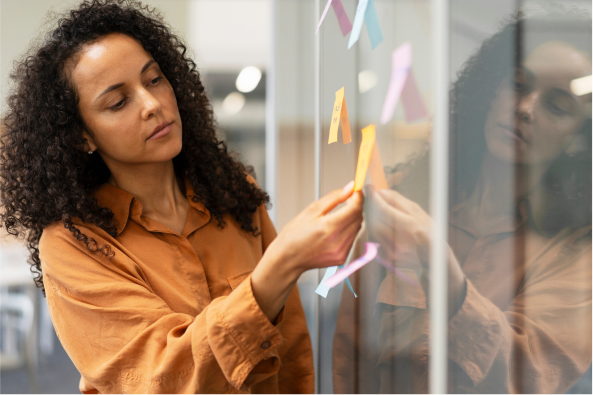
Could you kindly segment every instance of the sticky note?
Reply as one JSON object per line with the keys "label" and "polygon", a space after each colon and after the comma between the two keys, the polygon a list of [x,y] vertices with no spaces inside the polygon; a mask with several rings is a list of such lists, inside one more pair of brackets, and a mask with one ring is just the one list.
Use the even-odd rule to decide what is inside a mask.
{"label": "sticky note", "polygon": [[358,41],[362,28],[363,21],[365,22],[371,43],[372,50],[384,40],[380,29],[377,12],[375,7],[374,0],[360,0],[357,7],[351,34],[348,45],[348,50],[352,47],[354,43]]}
{"label": "sticky note", "polygon": [[411,122],[426,118],[429,116],[423,99],[418,89],[414,75],[412,70],[410,70],[402,92],[402,101],[406,122]]}
{"label": "sticky note", "polygon": [[362,189],[366,176],[370,161],[375,140],[375,126],[372,124],[363,129],[362,132],[363,137],[359,151],[358,161],[355,179],[354,191],[358,191]]}
{"label": "sticky note", "polygon": [[335,274],[335,273],[338,269],[338,266],[335,266],[327,268],[323,278],[315,291],[315,293],[325,298],[326,298],[330,289],[327,285],[324,284],[324,280],[325,281]]}
{"label": "sticky note", "polygon": [[332,2],[332,0],[328,0],[319,22],[315,35],[317,34],[322,23],[329,9],[329,7]]}
{"label": "sticky note", "polygon": [[388,185],[386,179],[385,174],[377,144],[375,143],[373,146],[370,160],[369,169],[372,184],[376,190],[387,189]]}
{"label": "sticky note", "polygon": [[352,25],[345,11],[341,0],[333,0],[331,4],[335,14],[338,20],[339,25],[343,36],[346,36],[352,29]]}
{"label": "sticky note", "polygon": [[341,0],[328,0],[319,22],[317,29],[315,34],[317,34],[322,23],[328,11],[330,3],[338,20],[339,25],[343,36],[346,36],[352,29],[352,25],[345,11]]}
{"label": "sticky note", "polygon": [[383,40],[383,38],[379,23],[377,12],[375,7],[374,0],[369,0],[369,2],[365,14],[365,22],[367,30],[371,44],[371,49],[375,49]]}
{"label": "sticky note", "polygon": [[[344,264],[339,266],[335,266],[327,268],[323,278],[315,291],[319,295],[325,298],[327,298],[330,288],[323,282],[328,279],[334,275],[338,269],[344,267]],[[348,278],[346,278],[345,282],[348,287],[356,299],[358,294],[355,293],[351,284]]]}
{"label": "sticky note", "polygon": [[328,144],[337,142],[338,128],[341,123],[342,129],[343,144],[351,143],[351,133],[349,123],[346,103],[344,95],[344,87],[343,87],[335,93],[336,98],[334,103],[329,135]]}
{"label": "sticky note", "polygon": [[388,263],[382,258],[378,255],[377,255],[375,259],[375,260],[387,269],[408,283],[414,285],[420,285],[420,283],[410,277],[402,271],[399,269],[392,266]]}
{"label": "sticky note", "polygon": [[406,122],[411,122],[428,117],[428,112],[422,97],[420,93],[413,73],[411,69],[412,59],[412,47],[410,43],[406,42],[394,50],[392,54],[392,70],[391,79],[387,94],[384,103],[381,116],[381,124],[387,124],[392,118],[401,96]]}
{"label": "sticky note", "polygon": [[396,107],[403,90],[410,70],[412,59],[412,47],[410,43],[406,42],[395,49],[392,53],[392,71],[391,78],[386,97],[384,103],[381,116],[381,123],[385,124],[390,121],[393,116]]}
{"label": "sticky note", "polygon": [[324,284],[330,288],[333,288],[352,274],[370,262],[377,256],[379,244],[378,243],[366,242],[365,245],[365,254],[357,259],[346,266],[340,269],[328,279],[322,282]]}

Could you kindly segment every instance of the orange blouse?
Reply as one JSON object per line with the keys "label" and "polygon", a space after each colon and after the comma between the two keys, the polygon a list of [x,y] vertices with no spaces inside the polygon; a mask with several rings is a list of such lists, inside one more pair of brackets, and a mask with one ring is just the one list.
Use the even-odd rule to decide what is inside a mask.
{"label": "orange blouse", "polygon": [[257,238],[242,230],[234,218],[225,214],[226,227],[222,230],[204,205],[192,200],[194,193],[190,184],[185,183],[190,207],[182,234],[177,234],[162,224],[142,215],[142,204],[130,194],[112,185],[104,184],[95,193],[99,205],[113,210],[117,227],[117,237],[113,238],[100,228],[75,220],[75,227],[102,246],[107,243],[116,254],[111,260],[99,252],[92,252],[59,222],[45,228],[40,241],[40,253],[48,302],[53,322],[63,346],[81,374],[80,389],[83,393],[308,393],[314,392],[314,378],[312,348],[297,288],[293,290],[275,323],[271,323],[261,310],[253,294],[250,274],[277,233],[263,205],[253,215],[253,224],[262,231]]}

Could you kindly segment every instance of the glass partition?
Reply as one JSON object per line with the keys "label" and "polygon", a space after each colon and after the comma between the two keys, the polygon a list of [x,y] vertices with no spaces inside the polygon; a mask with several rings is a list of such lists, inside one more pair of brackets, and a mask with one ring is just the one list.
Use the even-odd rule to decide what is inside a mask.
{"label": "glass partition", "polygon": [[[331,6],[316,37],[313,33],[327,1],[298,2],[277,1],[277,8],[299,7],[299,17],[308,12],[296,49],[310,48],[310,55],[295,61],[295,68],[302,67],[318,86],[296,87],[297,92],[311,95],[299,105],[307,109],[307,144],[293,156],[307,152],[308,166],[315,162],[321,196],[355,178],[363,127],[375,124],[376,143],[388,188],[367,176],[365,193],[365,223],[346,264],[365,254],[365,243],[378,243],[378,255],[349,278],[357,297],[342,283],[329,291],[326,299],[312,293],[326,271],[306,274],[299,284],[314,343],[319,393],[391,393],[464,392],[579,393],[591,390],[591,2],[451,0],[447,2],[416,0],[374,0],[383,40],[373,50],[365,21],[358,41],[348,50],[349,34],[345,36]],[[335,143],[328,144],[336,92],[343,88],[353,142],[342,144],[343,120]],[[433,336],[435,300],[439,280],[444,287],[441,329]],[[411,49],[411,67],[398,78],[393,62],[394,50],[400,50],[397,61],[405,63],[404,48]],[[400,78],[401,95],[393,113],[385,115],[386,101]],[[354,20],[359,1],[340,1],[351,24]],[[439,365],[442,369],[443,387],[430,386]],[[315,64],[315,39],[320,47],[320,60]],[[317,122],[322,135],[311,138]],[[434,257],[439,240],[444,252]],[[320,115],[312,121],[316,100]],[[440,56],[434,46],[441,37]],[[445,343],[434,345],[439,334]],[[319,158],[311,157],[317,144]],[[444,274],[434,279],[437,268]],[[447,109],[439,119],[439,109]]]}

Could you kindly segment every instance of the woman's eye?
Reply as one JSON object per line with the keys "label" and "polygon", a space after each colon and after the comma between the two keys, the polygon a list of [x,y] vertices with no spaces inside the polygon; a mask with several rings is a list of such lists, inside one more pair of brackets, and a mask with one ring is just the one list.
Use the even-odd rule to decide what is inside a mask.
{"label": "woman's eye", "polygon": [[526,87],[525,84],[524,84],[520,81],[515,80],[513,83],[513,86],[514,90],[521,92],[525,91]]}
{"label": "woman's eye", "polygon": [[156,85],[163,77],[160,76],[150,81],[151,86],[152,85]]}
{"label": "woman's eye", "polygon": [[565,110],[563,107],[552,101],[547,101],[546,106],[553,114],[560,115],[565,115],[569,113],[569,111]]}
{"label": "woman's eye", "polygon": [[125,103],[126,99],[124,98],[113,106],[111,107],[110,108],[111,111],[116,111],[122,108]]}

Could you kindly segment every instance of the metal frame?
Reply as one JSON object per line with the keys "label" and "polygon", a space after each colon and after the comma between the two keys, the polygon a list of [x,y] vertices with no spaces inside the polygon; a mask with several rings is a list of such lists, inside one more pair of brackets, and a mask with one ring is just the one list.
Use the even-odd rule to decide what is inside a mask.
{"label": "metal frame", "polygon": [[[314,93],[315,97],[315,159],[315,199],[318,200],[321,196],[321,173],[322,153],[321,149],[322,131],[322,110],[321,85],[322,63],[322,30],[321,28],[315,37],[315,89]],[[315,320],[315,332],[313,335],[314,360],[315,368],[315,393],[319,393],[320,383],[320,341],[319,337],[320,333],[319,300],[319,296],[315,295],[313,305]],[[319,21],[321,14],[321,0],[315,0],[315,21]],[[321,280],[321,269],[315,269],[315,284],[319,284]]]}
{"label": "metal frame", "polygon": [[448,208],[449,94],[449,20],[450,16],[449,0],[432,0],[433,36],[433,54],[434,58],[433,83],[435,94],[435,107],[430,160],[430,190],[431,196],[430,213],[433,219],[432,238],[432,244],[430,254],[430,271],[429,280],[430,288],[428,304],[429,308],[430,335],[429,348],[429,392],[434,393],[447,393],[447,312],[448,280],[447,276],[448,254],[447,238]]}
{"label": "metal frame", "polygon": [[[273,15],[269,22],[271,25],[270,32],[269,55],[266,73],[266,96],[265,135],[265,188],[270,197],[272,202],[276,202],[277,194],[277,189],[278,143],[278,134],[276,120],[276,50],[277,24],[276,18],[277,4],[277,0],[270,0],[270,15]],[[276,216],[276,204],[274,204],[269,211],[270,218],[275,224]]]}

